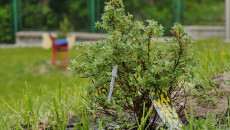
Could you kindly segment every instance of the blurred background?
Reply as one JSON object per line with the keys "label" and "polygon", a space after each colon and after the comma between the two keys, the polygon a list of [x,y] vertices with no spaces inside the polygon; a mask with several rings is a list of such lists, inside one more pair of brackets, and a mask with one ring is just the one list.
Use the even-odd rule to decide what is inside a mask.
{"label": "blurred background", "polygon": [[[72,31],[76,32],[80,32],[103,33],[103,30],[99,30],[94,28],[94,23],[100,19],[100,17],[103,12],[104,2],[108,0],[37,0],[0,0],[0,43],[15,43],[17,33],[21,31],[57,31],[60,27],[60,23],[64,18],[68,19],[69,23],[72,27]],[[169,31],[172,26],[174,22],[179,22],[185,25],[200,25],[223,26],[225,22],[225,0],[156,0],[125,0],[124,3],[128,12],[134,15],[134,19],[139,20],[154,19],[165,27],[165,35],[170,35]],[[224,31],[221,27],[216,29]]]}

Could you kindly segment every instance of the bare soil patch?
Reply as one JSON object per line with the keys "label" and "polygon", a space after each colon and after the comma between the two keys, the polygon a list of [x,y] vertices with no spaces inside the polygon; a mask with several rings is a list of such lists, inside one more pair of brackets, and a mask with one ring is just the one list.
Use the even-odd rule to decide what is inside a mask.
{"label": "bare soil patch", "polygon": [[[200,117],[205,118],[209,115],[208,114],[216,115],[216,117],[220,117],[226,112],[227,108],[227,94],[230,94],[230,86],[229,82],[230,78],[230,74],[229,72],[225,72],[227,73],[220,74],[210,79],[210,84],[211,82],[213,88],[209,90],[205,90],[205,92],[199,96],[187,96],[187,102],[185,103],[185,109],[188,114],[189,115],[190,115],[191,101],[193,105],[193,113],[195,118],[199,118]],[[179,113],[179,114],[182,120],[185,121],[185,116],[183,111]],[[184,100],[180,100],[180,102],[175,104],[177,104],[184,105]],[[211,100],[217,101],[216,103],[212,103]],[[179,107],[175,105],[174,105],[177,109]],[[197,89],[197,85],[192,87],[196,87]],[[185,95],[179,95],[183,97]],[[200,87],[203,89],[203,88],[201,85]],[[193,92],[189,91],[192,92],[187,95],[191,94]]]}

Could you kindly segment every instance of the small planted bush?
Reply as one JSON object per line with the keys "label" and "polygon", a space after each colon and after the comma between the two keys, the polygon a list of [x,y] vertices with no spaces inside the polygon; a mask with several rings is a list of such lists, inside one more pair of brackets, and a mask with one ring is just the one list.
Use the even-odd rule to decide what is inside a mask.
{"label": "small planted bush", "polygon": [[62,20],[59,24],[59,31],[58,29],[57,34],[59,39],[66,38],[66,36],[67,36],[69,32],[73,31],[73,26],[70,24],[68,19],[66,15],[63,16],[63,22]]}
{"label": "small planted bush", "polygon": [[[163,27],[153,20],[147,20],[144,22],[138,21],[134,21],[132,15],[125,12],[124,6],[122,0],[111,0],[107,2],[101,19],[102,21],[96,23],[96,26],[107,31],[106,40],[101,40],[95,43],[90,44],[86,46],[78,46],[82,52],[71,63],[70,68],[74,74],[76,74],[83,78],[88,78],[89,82],[89,86],[87,88],[87,95],[86,99],[89,107],[97,112],[99,118],[109,121],[117,121],[118,124],[123,124],[129,121],[129,117],[136,117],[133,126],[137,125],[152,106],[152,103],[149,96],[150,91],[154,91],[160,89],[167,90],[170,97],[172,92],[176,90],[180,81],[187,81],[193,76],[192,71],[192,67],[196,63],[192,55],[188,53],[190,47],[194,42],[181,25],[177,24],[173,27],[171,32],[173,37],[172,40],[165,39],[163,42],[156,42],[157,39],[163,35]],[[115,65],[118,65],[118,69],[113,90],[111,101],[109,103],[107,100],[110,88],[110,83],[112,75],[112,70]],[[132,127],[128,124],[123,126],[126,127]],[[149,121],[148,118],[146,125]]]}

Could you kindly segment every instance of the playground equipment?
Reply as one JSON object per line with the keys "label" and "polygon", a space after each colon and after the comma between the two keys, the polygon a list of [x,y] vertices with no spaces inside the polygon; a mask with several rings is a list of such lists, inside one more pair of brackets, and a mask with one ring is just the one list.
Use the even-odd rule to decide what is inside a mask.
{"label": "playground equipment", "polygon": [[54,37],[50,34],[43,34],[43,41],[42,46],[43,48],[48,49],[52,47],[52,54],[53,52],[52,61],[52,65],[56,65],[57,61],[57,57],[59,58],[60,62],[59,68],[61,69],[65,69],[68,65],[69,61],[68,54],[68,50],[72,48],[74,46],[75,40],[75,36],[69,36],[65,39],[60,39],[56,41],[55,41]]}
{"label": "playground equipment", "polygon": [[90,30],[91,32],[95,32],[95,22],[100,20],[100,14],[101,16],[100,8],[101,0],[87,0],[88,10],[89,14],[88,21],[89,19]]}
{"label": "playground equipment", "polygon": [[177,22],[180,23],[184,21],[184,0],[172,0],[172,4],[173,10],[172,9],[173,17],[173,22]]}

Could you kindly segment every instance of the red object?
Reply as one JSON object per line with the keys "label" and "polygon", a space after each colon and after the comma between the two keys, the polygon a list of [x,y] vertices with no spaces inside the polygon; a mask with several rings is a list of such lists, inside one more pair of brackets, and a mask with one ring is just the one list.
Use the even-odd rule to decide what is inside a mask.
{"label": "red object", "polygon": [[51,34],[49,34],[50,39],[51,37],[53,49],[52,66],[53,65],[57,64],[56,63],[57,55],[57,51],[67,51],[68,49],[68,44],[57,45],[55,44],[55,40]]}
{"label": "red object", "polygon": [[57,51],[67,51],[68,49],[68,48],[67,44],[64,44],[60,45],[56,45],[57,47]]}

